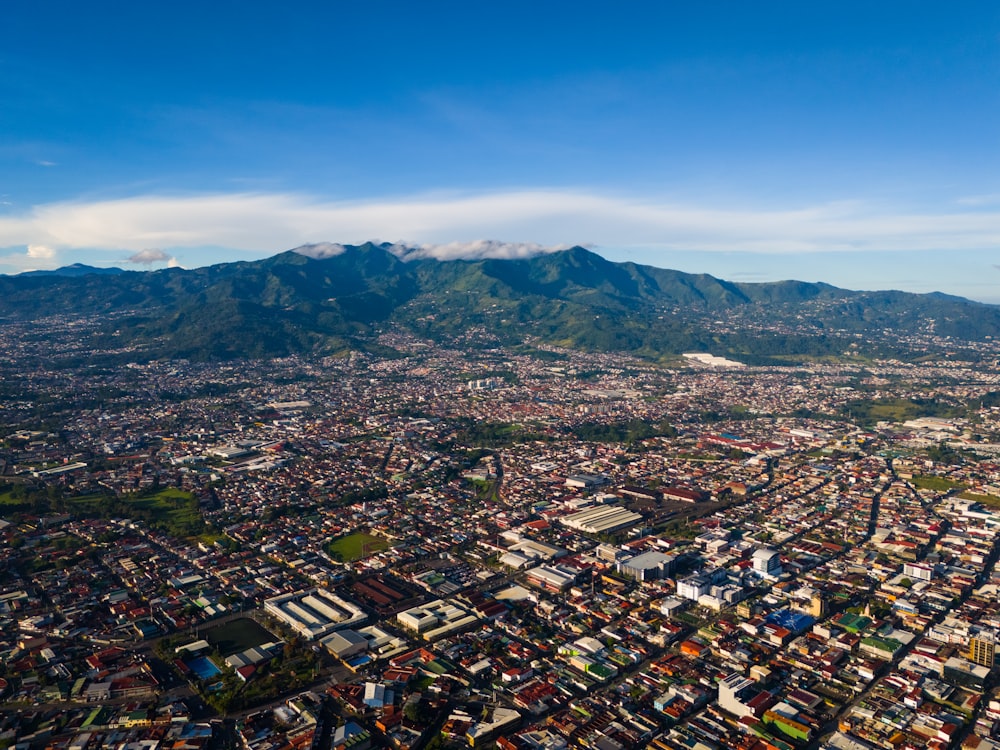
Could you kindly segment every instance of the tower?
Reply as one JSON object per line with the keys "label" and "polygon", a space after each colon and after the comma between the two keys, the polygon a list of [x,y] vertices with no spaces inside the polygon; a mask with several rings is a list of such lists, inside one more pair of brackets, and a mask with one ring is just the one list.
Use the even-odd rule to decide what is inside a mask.
{"label": "tower", "polygon": [[826,601],[823,593],[817,591],[811,596],[809,610],[809,614],[813,617],[818,620],[822,619],[826,614]]}
{"label": "tower", "polygon": [[984,631],[970,637],[967,655],[968,660],[980,665],[992,668],[994,665],[996,645],[996,634],[992,631]]}

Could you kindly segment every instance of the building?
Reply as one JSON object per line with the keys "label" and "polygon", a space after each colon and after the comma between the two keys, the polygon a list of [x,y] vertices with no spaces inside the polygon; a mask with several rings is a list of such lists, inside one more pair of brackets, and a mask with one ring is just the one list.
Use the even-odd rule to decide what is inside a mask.
{"label": "building", "polygon": [[565,486],[572,488],[589,490],[602,486],[608,483],[608,477],[601,475],[576,474],[568,477],[565,481]]}
{"label": "building", "polygon": [[996,644],[996,636],[995,632],[985,630],[970,637],[967,658],[970,662],[990,668],[994,667]]}
{"label": "building", "polygon": [[703,502],[708,500],[710,496],[704,491],[686,487],[672,486],[662,490],[662,495],[665,500],[693,503]]}
{"label": "building", "polygon": [[520,723],[521,715],[516,710],[499,706],[493,706],[491,710],[487,709],[478,721],[473,721],[466,732],[466,739],[471,747],[480,747],[488,744],[498,734],[506,733]]}
{"label": "building", "polygon": [[345,659],[368,650],[369,640],[364,636],[354,630],[346,629],[334,633],[322,639],[321,643],[331,654],[338,658]]}
{"label": "building", "polygon": [[579,571],[560,565],[541,565],[527,571],[526,578],[528,583],[553,592],[563,591],[577,582],[579,577]]}
{"label": "building", "polygon": [[822,592],[814,592],[810,599],[809,614],[816,619],[819,620],[825,617],[827,612],[827,608],[825,596]]}
{"label": "building", "polygon": [[597,558],[604,562],[616,563],[623,558],[628,556],[628,552],[620,547],[608,544],[599,544],[595,551]]}
{"label": "building", "polygon": [[942,667],[941,676],[951,684],[981,692],[984,688],[990,672],[989,668],[955,657],[949,657]]}
{"label": "building", "polygon": [[613,533],[636,525],[642,522],[644,517],[623,507],[614,505],[604,505],[570,514],[559,519],[561,523],[571,528],[587,533],[596,534]]}
{"label": "building", "polygon": [[752,559],[753,570],[766,578],[773,579],[779,577],[782,572],[782,565],[779,552],[773,549],[767,548],[762,548],[753,552]]}
{"label": "building", "polygon": [[752,715],[752,711],[745,703],[758,692],[755,688],[755,681],[746,678],[737,671],[728,675],[718,682],[719,696],[719,704],[721,708],[738,717]]}
{"label": "building", "polygon": [[396,615],[396,620],[399,625],[422,636],[430,642],[477,623],[480,617],[452,601],[435,600],[401,612]]}
{"label": "building", "polygon": [[331,592],[321,588],[313,588],[306,590],[277,596],[265,601],[265,611],[278,619],[308,641],[320,638],[336,629],[350,627],[363,623],[367,618],[367,614],[357,605]]}
{"label": "building", "polygon": [[640,582],[644,581],[661,579],[669,575],[673,570],[676,559],[676,555],[669,555],[654,551],[650,551],[617,563],[616,568],[619,573]]}
{"label": "building", "polygon": [[933,566],[912,562],[908,562],[904,564],[903,575],[913,580],[929,581],[933,579],[935,571]]}
{"label": "building", "polygon": [[725,570],[719,569],[693,574],[681,579],[676,579],[676,593],[678,597],[697,601],[702,596],[710,593],[713,585],[719,584],[725,581],[727,576]]}

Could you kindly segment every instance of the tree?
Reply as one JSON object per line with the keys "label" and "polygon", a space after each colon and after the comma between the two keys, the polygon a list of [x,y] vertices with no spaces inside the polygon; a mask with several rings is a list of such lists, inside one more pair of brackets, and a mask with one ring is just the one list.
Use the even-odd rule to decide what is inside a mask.
{"label": "tree", "polygon": [[432,718],[429,705],[421,699],[411,701],[406,704],[403,712],[406,719],[416,724],[421,725],[427,723]]}

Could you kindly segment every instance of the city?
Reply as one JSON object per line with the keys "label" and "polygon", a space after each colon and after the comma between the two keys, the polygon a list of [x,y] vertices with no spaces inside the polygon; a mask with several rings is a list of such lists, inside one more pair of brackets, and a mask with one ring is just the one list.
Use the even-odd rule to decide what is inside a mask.
{"label": "city", "polygon": [[[12,331],[3,358],[0,458],[0,746],[22,748],[364,748],[368,747],[629,748],[988,748],[1000,746],[1000,704],[994,659],[1000,611],[997,533],[1000,515],[1000,389],[993,343],[979,346],[980,364],[932,354],[915,363],[863,360],[754,368],[698,353],[659,365],[620,354],[583,353],[535,343],[529,350],[503,348],[484,329],[448,346],[388,327],[378,341],[399,354],[208,363],[166,360],[112,367],[79,358],[73,340],[81,321],[52,319]],[[55,340],[45,366],[27,356],[39,334]]]}
{"label": "city", "polygon": [[0,750],[1000,750],[1000,97],[1000,14],[995,3],[806,2],[260,2],[86,3],[53,0],[4,4],[0,87]]}

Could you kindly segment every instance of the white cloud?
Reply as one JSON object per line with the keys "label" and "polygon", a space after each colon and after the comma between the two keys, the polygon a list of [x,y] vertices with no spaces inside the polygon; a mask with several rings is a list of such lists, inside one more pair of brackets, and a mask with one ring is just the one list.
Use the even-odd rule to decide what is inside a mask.
{"label": "white cloud", "polygon": [[[313,254],[336,253],[338,244],[314,242],[321,238],[354,244],[379,236],[406,237],[430,257],[518,257],[556,247],[583,244],[592,247],[652,250],[722,251],[780,253],[990,249],[1000,245],[1000,211],[971,207],[933,213],[887,209],[858,202],[844,202],[780,209],[736,209],[559,190],[530,190],[477,195],[428,195],[392,200],[333,202],[296,194],[222,194],[180,197],[148,196],[106,201],[55,203],[35,207],[23,213],[0,216],[0,247],[26,247],[50,249],[52,255],[32,257],[42,260],[64,250],[80,249],[139,252],[149,248],[192,249],[182,257],[197,266],[197,248],[222,247],[257,254],[275,253],[281,248],[309,243]],[[509,244],[469,239],[477,237],[511,238]]]}
{"label": "white cloud", "polygon": [[569,248],[569,245],[544,246],[536,243],[524,242],[505,242],[493,240],[476,240],[468,242],[453,242],[440,245],[398,242],[390,249],[404,259],[423,258],[434,258],[439,260],[496,258],[501,259],[510,259],[527,258]]}
{"label": "white cloud", "polygon": [[28,258],[33,259],[51,260],[55,258],[57,252],[52,248],[44,245],[30,244],[29,243],[26,254]]}
{"label": "white cloud", "polygon": [[35,270],[48,270],[58,267],[58,254],[54,248],[39,244],[30,244],[23,252],[0,255],[0,272],[7,271],[16,273]]}
{"label": "white cloud", "polygon": [[336,256],[345,252],[344,245],[328,242],[306,244],[293,249],[293,252],[315,259],[322,259]]}
{"label": "white cloud", "polygon": [[127,262],[145,265],[151,265],[158,262],[169,262],[173,260],[171,255],[160,249],[147,248],[139,251],[126,258]]}

